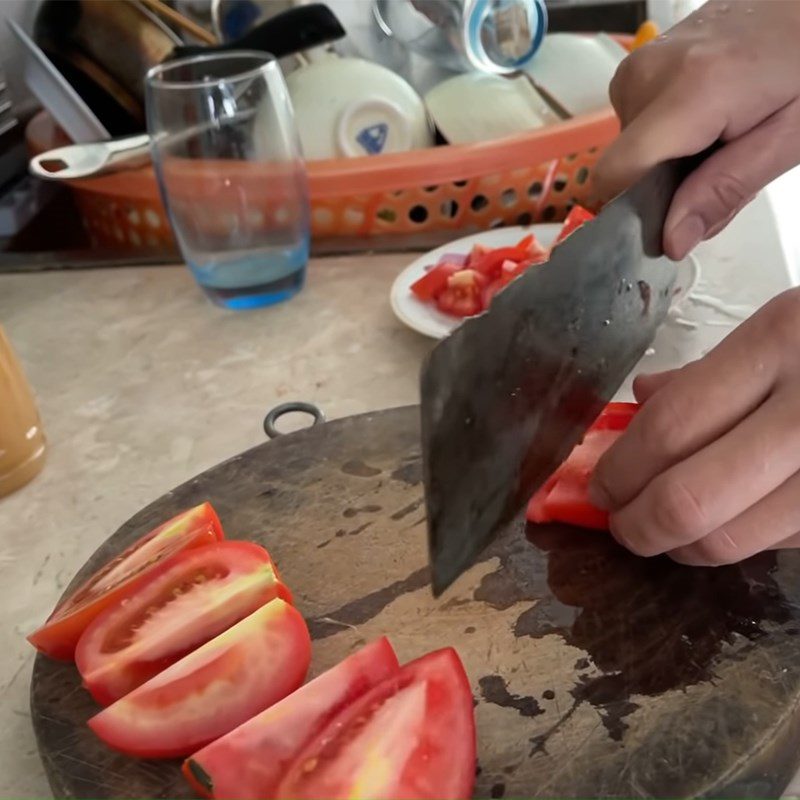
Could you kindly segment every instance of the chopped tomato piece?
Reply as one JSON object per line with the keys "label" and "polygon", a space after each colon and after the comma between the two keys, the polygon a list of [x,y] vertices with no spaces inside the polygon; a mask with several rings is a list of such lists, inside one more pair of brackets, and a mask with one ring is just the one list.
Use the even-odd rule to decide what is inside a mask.
{"label": "chopped tomato piece", "polygon": [[568,458],[533,496],[529,502],[526,515],[528,520],[535,523],[561,522],[582,527],[604,530],[608,528],[608,513],[596,508],[589,502],[588,487],[591,477],[600,458],[622,434],[639,408],[637,403],[610,403],[603,411],[587,432],[582,442],[573,449]]}
{"label": "chopped tomato piece", "polygon": [[152,572],[144,582],[138,585],[135,592],[101,614],[87,627],[76,648],[76,664],[86,686],[96,701],[105,705],[117,700],[190,652],[276,597],[292,602],[288,589],[281,583],[267,551],[255,543],[226,541],[184,552]]}
{"label": "chopped tomato piece", "polygon": [[297,800],[307,798],[333,800],[384,800],[426,798],[453,799],[471,797],[475,773],[475,729],[472,694],[467,676],[455,649],[447,648],[429,654],[406,665],[345,709],[300,752],[279,786],[276,797]]}
{"label": "chopped tomato piece", "polygon": [[414,283],[410,287],[412,292],[422,301],[429,301],[434,300],[437,295],[446,288],[449,278],[455,273],[465,268],[461,265],[445,262],[433,267]]}
{"label": "chopped tomato piece", "polygon": [[284,773],[304,745],[324,728],[338,713],[385,679],[399,671],[397,658],[388,640],[384,637],[361,649],[282,700],[192,756],[183,766],[184,774],[197,792],[203,796],[220,800],[268,800],[275,797],[275,792]]}
{"label": "chopped tomato piece", "polygon": [[118,603],[122,596],[132,591],[159,563],[183,550],[215,542],[224,538],[219,520],[210,503],[205,502],[176,516],[143,536],[122,553],[106,564],[58,606],[43,626],[29,636],[28,640],[40,651],[54,658],[69,659],[74,657],[75,648],[82,633],[93,619],[103,610]]}
{"label": "chopped tomato piece", "polygon": [[515,246],[498,248],[489,251],[482,257],[470,264],[471,268],[487,276],[491,279],[495,277],[499,274],[503,262],[508,261],[519,262],[529,259],[529,253],[526,247],[521,247]]}
{"label": "chopped tomato piece", "polygon": [[491,250],[488,247],[479,243],[473,244],[473,246],[468,256],[465,266],[472,267],[476,260],[479,259]]}
{"label": "chopped tomato piece", "polygon": [[501,278],[497,278],[483,290],[481,298],[483,309],[488,309],[494,297],[505,285]]}
{"label": "chopped tomato piece", "polygon": [[471,269],[462,269],[452,275],[448,278],[447,288],[437,297],[437,307],[445,313],[463,317],[471,316],[479,313],[483,310],[482,301],[482,291],[489,282],[486,276]]}
{"label": "chopped tomato piece", "polygon": [[576,205],[572,207],[564,221],[562,228],[555,241],[555,245],[562,241],[576,229],[585,223],[595,218],[595,215],[581,206]]}
{"label": "chopped tomato piece", "polygon": [[300,612],[280,598],[276,598],[90,719],[88,725],[109,746],[126,754],[147,758],[168,758],[185,756],[228,732],[288,695],[302,684],[309,665],[311,648],[308,631]]}

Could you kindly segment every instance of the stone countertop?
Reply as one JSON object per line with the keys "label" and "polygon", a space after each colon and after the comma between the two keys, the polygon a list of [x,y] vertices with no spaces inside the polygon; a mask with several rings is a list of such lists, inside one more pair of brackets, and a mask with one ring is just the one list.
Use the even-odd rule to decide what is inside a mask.
{"label": "stone countertop", "polygon": [[306,288],[287,304],[251,312],[231,312],[209,305],[182,266],[0,276],[0,317],[36,391],[49,447],[48,463],[31,484],[0,502],[0,578],[5,623],[0,630],[0,687],[3,713],[0,728],[0,797],[48,797],[50,792],[35,747],[28,711],[28,688],[34,652],[23,638],[47,617],[65,585],[88,557],[118,526],[144,505],[203,470],[264,440],[262,423],[265,412],[279,403],[295,399],[315,402],[332,418],[416,402],[418,367],[431,342],[398,324],[389,308],[388,295],[392,279],[409,260],[407,256],[388,255],[312,261]]}
{"label": "stone countertop", "polygon": [[[40,477],[0,503],[0,583],[5,622],[0,631],[0,691],[2,695],[0,734],[0,797],[48,797],[49,790],[36,749],[27,705],[33,651],[23,638],[47,617],[64,586],[90,555],[127,518],[166,491],[219,462],[264,440],[261,424],[267,409],[287,400],[313,401],[331,418],[416,402],[418,367],[432,343],[397,323],[387,301],[392,280],[410,258],[402,255],[367,255],[312,262],[307,287],[292,301],[270,309],[237,313],[215,308],[205,300],[184,268],[170,267],[0,275],[0,317],[36,391],[49,444],[49,459]],[[768,198],[761,196],[722,235],[698,249],[704,302],[691,302],[659,333],[650,367],[674,366],[701,355],[740,321],[741,316],[796,280],[796,269]],[[732,304],[733,315],[708,306],[710,293]]]}

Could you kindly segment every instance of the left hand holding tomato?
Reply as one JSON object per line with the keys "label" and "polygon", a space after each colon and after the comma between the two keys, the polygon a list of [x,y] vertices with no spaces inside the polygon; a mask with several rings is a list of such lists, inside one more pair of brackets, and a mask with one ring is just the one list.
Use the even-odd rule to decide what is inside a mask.
{"label": "left hand holding tomato", "polygon": [[638,378],[633,388],[638,400],[644,404],[625,432],[598,462],[590,490],[592,503],[610,511],[610,529],[617,541],[643,557],[666,553],[676,561],[692,565],[717,565],[737,562],[763,550],[800,546],[800,289],[792,289],[775,298],[704,357],[678,370]]}

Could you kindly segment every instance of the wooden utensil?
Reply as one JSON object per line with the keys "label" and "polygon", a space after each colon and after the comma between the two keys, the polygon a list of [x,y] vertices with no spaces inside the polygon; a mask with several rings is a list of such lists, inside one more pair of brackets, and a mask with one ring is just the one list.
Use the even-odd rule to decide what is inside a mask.
{"label": "wooden utensil", "polygon": [[[403,661],[444,645],[456,646],[467,668],[476,700],[479,759],[475,797],[778,797],[800,762],[796,736],[800,722],[800,551],[768,552],[737,566],[708,569],[683,567],[664,558],[640,559],[618,547],[609,536],[557,526],[526,531],[520,522],[512,523],[473,568],[455,582],[445,603],[433,600],[429,586],[421,476],[419,408],[376,412],[320,425],[254,448],[194,478],[136,514],[93,555],[67,591],[144,532],[179,511],[207,499],[215,506],[230,538],[249,538],[267,546],[292,590],[314,638],[312,674],[320,673],[368,641],[387,633]],[[73,665],[36,658],[31,688],[31,710],[38,746],[56,798],[193,797],[175,762],[136,761],[112,752],[84,724],[96,710]]]}

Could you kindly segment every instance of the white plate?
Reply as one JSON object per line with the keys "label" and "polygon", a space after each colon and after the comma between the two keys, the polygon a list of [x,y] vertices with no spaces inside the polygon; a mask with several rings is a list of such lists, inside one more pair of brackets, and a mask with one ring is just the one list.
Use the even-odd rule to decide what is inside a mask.
{"label": "white plate", "polygon": [[[474,244],[479,243],[490,248],[514,245],[526,234],[533,233],[544,247],[551,246],[562,227],[559,223],[501,228],[482,232],[462,238],[428,252],[417,259],[402,271],[394,281],[390,295],[391,307],[398,319],[412,329],[432,338],[441,339],[448,335],[461,324],[462,319],[440,312],[433,303],[421,302],[410,290],[411,285],[424,275],[427,266],[437,263],[444,254],[468,253]],[[700,274],[699,262],[691,256],[677,265],[676,293],[673,298],[672,308],[677,307],[687,296],[697,282]]]}

